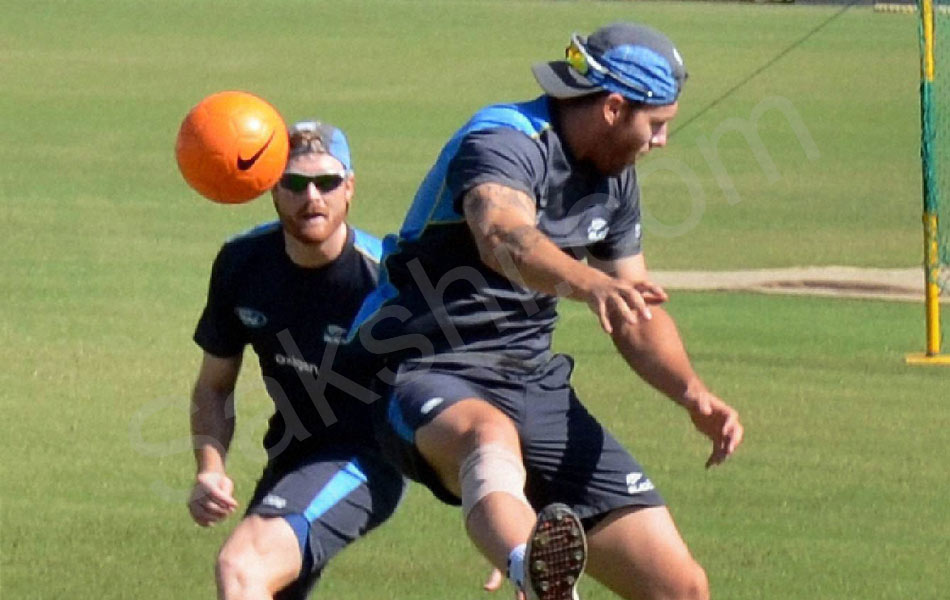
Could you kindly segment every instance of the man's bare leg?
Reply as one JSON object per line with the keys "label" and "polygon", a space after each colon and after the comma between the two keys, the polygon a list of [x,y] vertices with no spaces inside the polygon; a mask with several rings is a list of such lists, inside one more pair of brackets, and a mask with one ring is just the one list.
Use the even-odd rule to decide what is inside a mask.
{"label": "man's bare leg", "polygon": [[250,515],[241,521],[223,545],[217,559],[216,572],[219,600],[272,600],[274,594],[296,580],[301,570],[302,558],[297,539],[289,523],[281,517],[262,517],[258,515]]}
{"label": "man's bare leg", "polygon": [[690,554],[666,507],[632,508],[617,509],[588,533],[589,560],[587,572],[621,597],[631,600],[709,600],[709,589],[705,572]]}

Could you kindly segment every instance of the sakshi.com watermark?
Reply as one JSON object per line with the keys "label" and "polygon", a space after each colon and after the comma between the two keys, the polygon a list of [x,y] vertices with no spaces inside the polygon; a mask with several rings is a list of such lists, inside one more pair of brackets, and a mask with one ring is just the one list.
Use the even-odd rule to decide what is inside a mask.
{"label": "sakshi.com watermark", "polygon": [[[328,343],[318,364],[308,361],[288,329],[276,334],[283,352],[273,358],[279,366],[293,369],[307,397],[292,399],[275,378],[264,376],[248,393],[266,393],[272,402],[261,405],[253,415],[242,412],[242,425],[236,428],[227,453],[258,461],[260,454],[260,438],[275,412],[283,419],[283,436],[264,450],[271,459],[286,451],[294,441],[303,442],[339,421],[326,396],[330,386],[367,406],[382,398],[372,380],[392,385],[397,375],[380,359],[369,381],[357,381],[343,374],[339,366],[341,342]],[[709,135],[698,136],[694,143],[712,177],[705,177],[680,159],[658,155],[636,169],[641,187],[653,177],[675,177],[685,186],[690,206],[687,216],[677,223],[662,222],[650,215],[641,202],[641,218],[646,229],[659,238],[683,236],[699,226],[706,209],[710,179],[731,206],[743,201],[719,149],[725,135],[741,135],[769,185],[781,180],[780,171],[760,133],[760,122],[767,113],[778,112],[796,138],[806,159],[815,161],[821,154],[805,122],[790,99],[770,96],[757,104],[747,118],[731,117],[723,120]],[[434,356],[436,348],[465,349],[465,341],[447,312],[445,297],[449,287],[464,283],[479,291],[490,287],[483,274],[471,266],[457,266],[432,282],[418,258],[407,262],[407,269],[439,329],[440,341],[438,345],[421,333],[407,333],[381,339],[372,336],[375,324],[395,319],[394,331],[414,316],[405,306],[383,305],[359,331],[357,337],[364,356],[371,358],[412,354],[421,357]],[[170,410],[181,411],[191,400],[175,396],[147,402],[129,421],[129,440],[132,450],[143,457],[158,458],[192,454],[197,449],[208,444],[220,446],[221,441],[202,436],[183,435],[172,440],[156,441],[149,438],[150,422]],[[483,293],[479,298],[500,334],[511,328],[511,304],[502,307],[496,299]],[[191,490],[191,479],[176,485],[154,480],[151,487],[158,497],[171,502],[185,502]],[[502,274],[515,285],[527,289],[514,257],[502,247],[494,254]],[[567,219],[595,203],[612,210],[621,204],[620,200],[601,193],[582,199],[571,207]],[[517,317],[533,316],[542,310],[534,294],[520,294]],[[224,406],[224,418],[232,421],[236,418],[235,393],[231,393]],[[573,292],[569,283],[563,282],[553,286],[559,295],[566,296]],[[312,424],[299,414],[305,407],[307,415],[318,415],[320,423]],[[413,374],[427,370],[425,361],[413,362]],[[585,247],[571,251],[580,260],[589,259]],[[191,403],[192,414],[198,408]]]}

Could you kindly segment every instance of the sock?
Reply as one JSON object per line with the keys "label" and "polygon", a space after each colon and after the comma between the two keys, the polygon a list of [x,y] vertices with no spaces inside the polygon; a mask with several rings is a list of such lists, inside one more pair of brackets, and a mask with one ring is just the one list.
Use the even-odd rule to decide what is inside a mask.
{"label": "sock", "polygon": [[526,549],[526,544],[520,544],[513,549],[510,553],[507,562],[507,573],[508,577],[514,584],[518,590],[524,590],[524,560]]}

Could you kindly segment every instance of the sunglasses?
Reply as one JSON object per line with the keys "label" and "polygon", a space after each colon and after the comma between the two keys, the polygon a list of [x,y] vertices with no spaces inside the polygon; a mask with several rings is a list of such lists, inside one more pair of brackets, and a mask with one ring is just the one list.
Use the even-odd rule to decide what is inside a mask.
{"label": "sunglasses", "polygon": [[345,173],[339,172],[331,172],[327,173],[322,173],[312,176],[308,176],[292,173],[283,174],[279,181],[279,185],[286,190],[296,193],[302,193],[308,189],[309,184],[313,183],[317,190],[322,194],[328,193],[338,188],[345,178]]}
{"label": "sunglasses", "polygon": [[648,89],[626,77],[620,74],[611,71],[592,56],[581,42],[577,33],[573,33],[570,39],[570,43],[565,50],[565,56],[569,65],[584,77],[592,70],[604,76],[612,78],[626,87],[634,90],[650,98],[654,95],[653,91]]}

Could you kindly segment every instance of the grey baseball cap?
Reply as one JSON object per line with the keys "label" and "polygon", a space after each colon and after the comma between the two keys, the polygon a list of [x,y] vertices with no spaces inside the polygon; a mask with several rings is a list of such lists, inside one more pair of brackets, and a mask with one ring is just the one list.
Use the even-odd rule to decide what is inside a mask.
{"label": "grey baseball cap", "polygon": [[616,92],[633,101],[654,105],[673,104],[677,99],[688,75],[682,57],[671,40],[663,34],[649,27],[633,23],[615,23],[601,28],[587,37],[574,33],[566,50],[566,59],[536,64],[531,69],[541,88],[549,95],[558,98],[579,97],[601,91]]}

